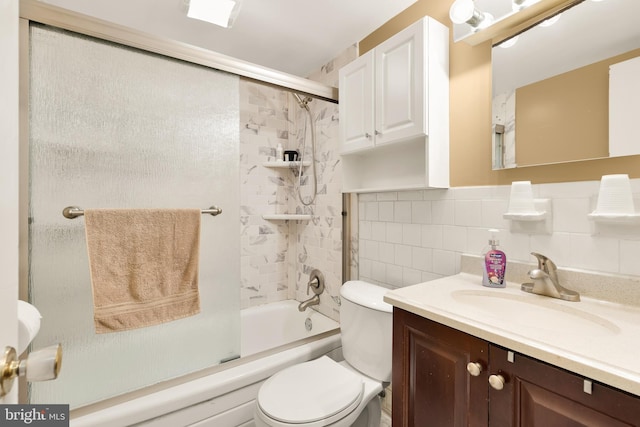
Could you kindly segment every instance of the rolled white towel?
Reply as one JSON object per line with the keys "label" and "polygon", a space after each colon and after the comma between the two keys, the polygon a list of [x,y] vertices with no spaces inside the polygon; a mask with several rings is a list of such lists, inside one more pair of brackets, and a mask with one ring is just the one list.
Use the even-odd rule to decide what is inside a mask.
{"label": "rolled white towel", "polygon": [[18,320],[18,344],[17,353],[20,354],[26,349],[36,336],[39,331],[42,317],[37,308],[30,304],[22,300],[18,300],[17,314]]}

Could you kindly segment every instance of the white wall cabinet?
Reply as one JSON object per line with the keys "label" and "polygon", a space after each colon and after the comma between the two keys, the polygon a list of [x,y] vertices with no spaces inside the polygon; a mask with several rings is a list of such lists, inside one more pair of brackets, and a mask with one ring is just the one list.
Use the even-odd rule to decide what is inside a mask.
{"label": "white wall cabinet", "polygon": [[341,69],[339,76],[340,126],[340,151],[343,163],[343,192],[360,192],[428,188],[446,188],[449,184],[449,131],[448,28],[429,17],[425,17],[387,40]]}

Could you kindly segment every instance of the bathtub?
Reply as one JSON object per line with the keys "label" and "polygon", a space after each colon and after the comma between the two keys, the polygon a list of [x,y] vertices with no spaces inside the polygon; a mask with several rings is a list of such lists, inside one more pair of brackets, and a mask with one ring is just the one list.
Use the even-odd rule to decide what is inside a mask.
{"label": "bathtub", "polygon": [[322,356],[326,354],[340,361],[342,356],[338,323],[311,309],[301,313],[297,310],[298,302],[289,300],[246,309],[241,311],[241,358],[210,368],[205,373],[194,374],[124,396],[72,411],[70,427],[106,427],[129,426],[177,427],[182,426],[205,427],[252,427],[253,407],[259,387],[267,378],[285,367]]}

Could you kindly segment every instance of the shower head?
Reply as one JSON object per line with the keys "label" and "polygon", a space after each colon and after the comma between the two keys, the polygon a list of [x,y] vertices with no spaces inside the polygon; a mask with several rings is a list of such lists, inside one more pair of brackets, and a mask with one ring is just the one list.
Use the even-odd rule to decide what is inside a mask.
{"label": "shower head", "polygon": [[308,103],[312,101],[312,98],[307,96],[306,97],[302,97],[298,94],[296,93],[292,93],[298,103],[300,107],[308,110]]}

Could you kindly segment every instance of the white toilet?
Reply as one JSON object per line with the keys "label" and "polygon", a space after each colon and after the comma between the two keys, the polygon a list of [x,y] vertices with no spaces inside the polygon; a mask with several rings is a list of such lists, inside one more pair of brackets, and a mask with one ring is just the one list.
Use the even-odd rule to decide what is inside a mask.
{"label": "white toilet", "polygon": [[270,377],[260,388],[256,402],[254,419],[256,427],[350,427],[379,427],[381,408],[379,394],[391,380],[392,358],[392,306],[382,300],[388,289],[361,281],[348,281],[341,288],[341,300],[340,315],[342,350],[345,360],[338,363],[326,356],[286,368]]}

